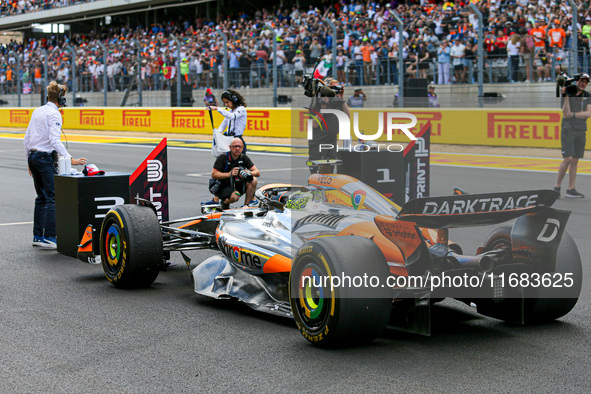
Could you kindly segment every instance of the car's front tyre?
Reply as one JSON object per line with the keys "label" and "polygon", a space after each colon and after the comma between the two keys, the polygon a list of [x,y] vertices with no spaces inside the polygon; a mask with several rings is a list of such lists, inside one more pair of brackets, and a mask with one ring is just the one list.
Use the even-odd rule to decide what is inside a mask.
{"label": "car's front tyre", "polygon": [[163,246],[161,229],[155,212],[149,207],[130,204],[114,206],[106,215],[101,226],[100,243],[101,262],[106,277],[114,286],[122,288],[145,287],[151,285],[155,280],[159,273],[163,257]]}

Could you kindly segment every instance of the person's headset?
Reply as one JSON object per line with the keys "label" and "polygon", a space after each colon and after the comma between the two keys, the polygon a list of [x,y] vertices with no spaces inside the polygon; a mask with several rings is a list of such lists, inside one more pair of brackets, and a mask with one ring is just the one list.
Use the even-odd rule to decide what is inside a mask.
{"label": "person's headset", "polygon": [[[66,92],[66,90],[59,85],[60,91],[58,95],[58,105],[64,107],[68,106],[66,104],[67,100],[65,96]],[[46,101],[49,101],[48,95],[46,95]]]}
{"label": "person's headset", "polygon": [[239,99],[237,95],[234,93],[230,91],[227,90],[222,93],[222,98],[225,98],[229,100],[235,104],[238,103]]}

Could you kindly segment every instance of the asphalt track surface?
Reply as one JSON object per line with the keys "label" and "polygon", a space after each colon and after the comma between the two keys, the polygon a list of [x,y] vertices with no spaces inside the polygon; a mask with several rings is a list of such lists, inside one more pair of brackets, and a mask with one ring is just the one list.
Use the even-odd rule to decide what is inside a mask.
{"label": "asphalt track surface", "polygon": [[[432,336],[426,337],[389,330],[371,345],[335,350],[322,350],[309,345],[298,332],[293,321],[256,312],[238,303],[206,299],[193,293],[188,272],[177,253],[172,258],[178,265],[160,274],[153,287],[139,290],[117,290],[106,281],[100,266],[92,266],[57,253],[32,247],[32,221],[35,191],[26,170],[21,139],[0,139],[0,213],[0,349],[0,381],[3,392],[372,392],[591,392],[589,340],[591,336],[591,308],[589,283],[591,268],[591,238],[588,225],[591,214],[591,189],[588,176],[579,177],[578,189],[589,197],[582,200],[560,199],[554,207],[572,210],[567,230],[574,236],[583,260],[584,284],[580,300],[571,313],[555,323],[523,328],[479,315],[471,308],[451,299],[435,306],[432,312]],[[553,187],[554,173],[436,165],[431,168],[431,195],[449,194],[455,185],[474,193]],[[205,187],[213,160],[209,152],[168,147],[170,218],[198,215],[198,203],[210,197]],[[69,141],[69,151],[76,157],[84,157],[106,171],[132,172],[155,146],[85,144]],[[293,162],[287,155],[252,155],[265,183],[286,181]],[[451,237],[471,253],[481,244],[492,228],[474,228],[452,232]],[[197,251],[188,253],[196,265],[215,251]]]}

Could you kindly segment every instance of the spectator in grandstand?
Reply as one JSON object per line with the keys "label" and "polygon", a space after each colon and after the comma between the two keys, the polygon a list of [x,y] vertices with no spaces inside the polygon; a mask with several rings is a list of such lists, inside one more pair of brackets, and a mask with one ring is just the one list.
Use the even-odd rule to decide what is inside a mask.
{"label": "spectator in grandstand", "polygon": [[[301,85],[304,72],[305,68],[305,60],[306,60],[301,50],[297,49],[295,55],[292,60],[293,65],[295,74],[295,82],[297,85]],[[337,61],[338,63],[338,59],[337,57]],[[341,54],[342,56],[342,51]]]}
{"label": "spectator in grandstand", "polygon": [[[180,70],[180,74],[181,80],[183,84],[189,84],[189,59],[186,57],[181,57]],[[129,74],[132,75],[131,71]]]}
{"label": "spectator in grandstand", "polygon": [[526,77],[526,82],[534,81],[534,76],[532,73],[532,67],[531,69],[534,54],[535,52],[535,41],[533,36],[524,31],[524,34],[521,40],[520,45],[520,54],[522,58],[525,65]]}
{"label": "spectator in grandstand", "polygon": [[413,51],[410,51],[409,55],[405,60],[405,69],[406,73],[409,78],[417,78],[418,76],[418,60],[419,58],[417,54],[416,50],[411,50]]}
{"label": "spectator in grandstand", "polygon": [[586,37],[587,39],[591,39],[591,16],[587,16],[585,19],[585,24],[586,25],[582,26],[581,31],[582,35]]}
{"label": "spectator in grandstand", "polygon": [[189,83],[192,88],[199,88],[199,78],[202,72],[202,68],[197,56],[194,54],[189,57]]}
{"label": "spectator in grandstand", "polygon": [[251,87],[251,68],[253,61],[252,57],[248,51],[243,51],[240,57],[240,64],[241,86],[246,86]]}
{"label": "spectator in grandstand", "polygon": [[[277,64],[277,85],[281,87],[283,87],[283,73],[284,65],[287,61],[285,54],[285,53],[278,44],[276,51],[277,55],[276,66]],[[271,61],[274,59],[272,51],[268,59]]]}
{"label": "spectator in grandstand", "polygon": [[373,51],[374,51],[374,47],[370,45],[369,39],[365,36],[363,39],[363,44],[360,49],[361,53],[362,53],[364,81],[359,84],[365,83],[367,85],[371,84],[372,78],[373,80],[372,60],[371,56]]}
{"label": "spectator in grandstand", "polygon": [[437,55],[438,77],[438,84],[450,84],[450,63],[451,59],[450,54],[451,50],[446,39],[441,42],[441,46],[438,48]]}
{"label": "spectator in grandstand", "polygon": [[498,49],[496,45],[496,38],[494,34],[491,30],[485,29],[483,30],[484,46],[486,52],[485,55],[488,59],[493,59],[498,57]]}
{"label": "spectator in grandstand", "polygon": [[419,77],[420,78],[426,79],[429,68],[431,63],[429,59],[430,57],[427,48],[423,42],[419,41],[416,51],[417,53],[417,57]]}
{"label": "spectator in grandstand", "polygon": [[509,40],[509,37],[502,28],[497,31],[496,43],[498,58],[507,58],[507,44]]}
{"label": "spectator in grandstand", "polygon": [[209,66],[211,78],[211,85],[215,88],[219,87],[218,86],[220,72],[219,67],[221,63],[220,61],[220,57],[217,49],[214,49],[211,54],[210,52],[209,61]]}
{"label": "spectator in grandstand", "polygon": [[536,52],[543,48],[546,48],[546,36],[547,38],[546,30],[543,25],[543,20],[536,20],[534,23],[534,28],[529,31],[529,34],[534,38],[535,44],[535,50]]}
{"label": "spectator in grandstand", "polygon": [[474,83],[474,62],[476,58],[475,47],[476,46],[472,44],[471,40],[467,40],[465,45],[464,58],[464,63],[465,69],[464,78],[463,82]]}
{"label": "spectator in grandstand", "polygon": [[553,28],[548,31],[548,35],[550,51],[554,54],[557,54],[562,51],[566,38],[566,32],[561,26],[560,20],[556,19],[553,23]]}
{"label": "spectator in grandstand", "polygon": [[353,56],[357,78],[357,85],[363,85],[364,78],[363,71],[364,73],[363,64],[363,55],[361,50],[362,46],[361,45],[361,41],[357,38],[351,52]]}
{"label": "spectator in grandstand", "polygon": [[536,68],[538,78],[538,82],[551,81],[550,75],[551,71],[551,59],[545,48],[541,48],[534,56],[534,65]]}
{"label": "spectator in grandstand", "polygon": [[5,69],[0,69],[0,94],[6,94],[6,74],[4,70]]}
{"label": "spectator in grandstand", "polygon": [[[398,44],[394,43],[391,47],[388,56],[388,60],[390,65],[390,69],[389,73],[390,83],[397,85],[399,77],[398,70]],[[404,57],[406,52],[403,51],[403,59]]]}
{"label": "spectator in grandstand", "polygon": [[240,86],[240,75],[239,71],[240,65],[240,58],[242,54],[238,47],[232,47],[229,53],[228,68],[229,66],[229,76],[228,74],[229,79],[228,84],[233,87],[237,87]]}
{"label": "spectator in grandstand", "polygon": [[521,37],[515,33],[511,38],[507,44],[507,52],[509,60],[509,78],[511,83],[517,82],[519,78],[519,57],[521,41]]}
{"label": "spectator in grandstand", "polygon": [[450,55],[452,62],[455,78],[455,83],[461,83],[464,81],[465,73],[464,61],[465,51],[465,46],[461,43],[460,39],[456,39],[450,51]]}
{"label": "spectator in grandstand", "polygon": [[263,46],[258,50],[256,51],[255,56],[255,63],[257,68],[257,72],[259,80],[259,87],[266,85],[267,67],[267,62],[268,58],[267,47]]}

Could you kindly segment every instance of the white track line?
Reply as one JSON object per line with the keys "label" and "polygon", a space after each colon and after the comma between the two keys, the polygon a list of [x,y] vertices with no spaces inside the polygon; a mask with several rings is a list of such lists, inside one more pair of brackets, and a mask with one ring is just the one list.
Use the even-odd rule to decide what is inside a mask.
{"label": "white track line", "polygon": [[12,223],[0,223],[0,226],[4,226],[21,225],[25,225],[32,224],[35,222],[16,222]]}

